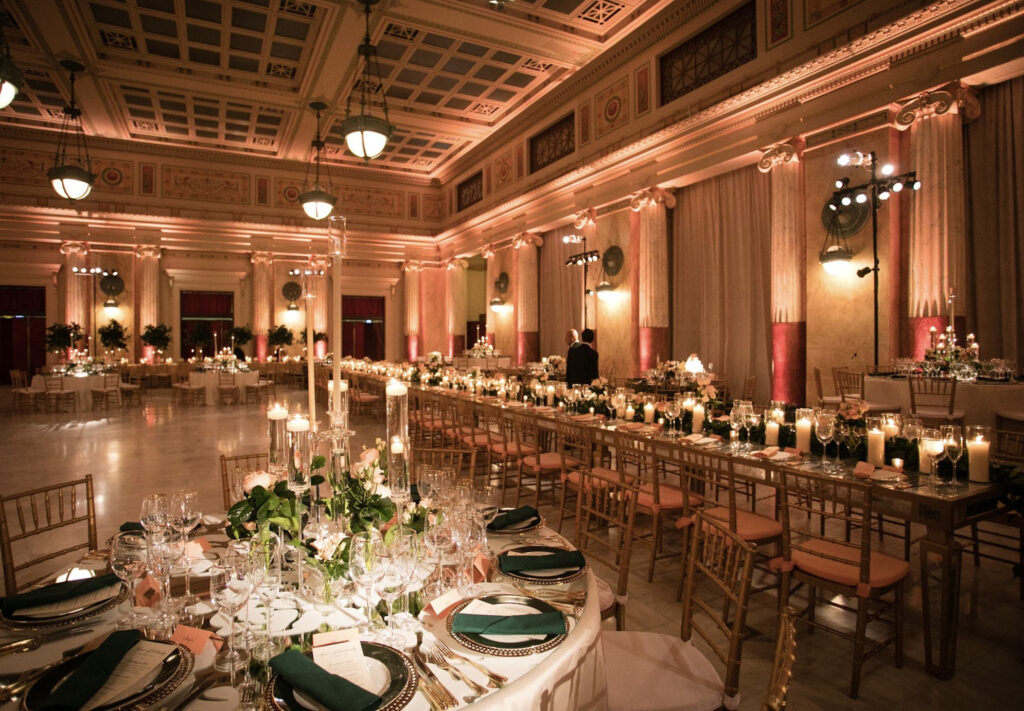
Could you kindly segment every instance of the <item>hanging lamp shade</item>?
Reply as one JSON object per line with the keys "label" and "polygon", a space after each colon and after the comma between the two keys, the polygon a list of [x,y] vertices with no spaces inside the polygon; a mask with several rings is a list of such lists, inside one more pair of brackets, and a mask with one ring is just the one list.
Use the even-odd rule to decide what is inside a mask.
{"label": "hanging lamp shade", "polygon": [[393,130],[392,126],[385,120],[375,116],[359,114],[360,115],[347,118],[342,125],[342,129],[348,149],[359,158],[370,159],[375,158],[382,153]]}
{"label": "hanging lamp shade", "polygon": [[11,56],[8,43],[2,29],[0,29],[0,110],[10,105],[24,83],[24,76],[21,70],[15,65]]}
{"label": "hanging lamp shade", "polygon": [[[349,151],[356,156],[365,160],[376,158],[383,152],[394,130],[388,119],[388,109],[385,90],[375,47],[370,40],[369,25],[370,9],[380,0],[364,0],[365,28],[364,40],[359,49],[359,53],[363,59],[362,70],[357,86],[349,95],[345,120],[340,127]],[[380,92],[380,105],[383,117],[375,115],[371,111],[374,98]],[[352,115],[352,96],[358,91],[359,97],[359,113]]]}
{"label": "hanging lamp shade", "polygon": [[76,107],[74,91],[76,73],[84,70],[84,65],[70,60],[65,60],[60,63],[70,73],[70,103],[63,108],[63,118],[53,167],[47,170],[47,176],[55,192],[63,198],[74,201],[83,199],[89,195],[96,176],[91,171],[91,163],[81,122],[81,111]]}
{"label": "hanging lamp shade", "polygon": [[[314,220],[322,220],[330,215],[336,202],[335,196],[323,188],[320,181],[320,170],[321,154],[325,146],[320,134],[320,126],[321,111],[328,107],[324,102],[311,102],[310,107],[316,111],[316,136],[312,143],[314,154],[312,165],[315,171],[315,176],[311,187],[298,196],[299,201],[305,213]],[[307,166],[306,185],[309,185],[309,166]]]}
{"label": "hanging lamp shade", "polygon": [[853,253],[839,226],[840,214],[838,208],[830,211],[827,225],[825,241],[819,252],[819,261],[826,272],[831,275],[840,275],[850,272]]}

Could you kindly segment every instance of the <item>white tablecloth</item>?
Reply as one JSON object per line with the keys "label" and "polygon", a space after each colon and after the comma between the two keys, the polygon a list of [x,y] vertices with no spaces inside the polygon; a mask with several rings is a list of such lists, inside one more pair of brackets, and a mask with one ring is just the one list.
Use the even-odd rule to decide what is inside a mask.
{"label": "white tablecloth", "polygon": [[[92,408],[92,396],[91,392],[92,388],[103,389],[104,375],[89,375],[84,377],[62,376],[63,390],[75,392],[77,410],[87,410]],[[44,376],[34,375],[31,384],[32,389],[45,390]]]}
{"label": "white tablecloth", "polygon": [[[1024,383],[957,382],[954,407],[965,411],[965,424],[987,425],[994,428],[996,424],[996,412],[1002,410],[1024,410]],[[904,413],[910,412],[909,384],[906,379],[894,379],[882,377],[866,377],[865,382],[865,396],[870,401],[900,402]]]}
{"label": "white tablecloth", "polygon": [[[189,376],[191,385],[202,385],[205,390],[205,404],[210,406],[217,404],[217,390],[219,383],[219,372],[213,371],[204,372],[192,371]],[[244,402],[246,396],[245,389],[257,385],[259,376],[258,371],[234,372],[234,381],[239,390],[240,400]]]}

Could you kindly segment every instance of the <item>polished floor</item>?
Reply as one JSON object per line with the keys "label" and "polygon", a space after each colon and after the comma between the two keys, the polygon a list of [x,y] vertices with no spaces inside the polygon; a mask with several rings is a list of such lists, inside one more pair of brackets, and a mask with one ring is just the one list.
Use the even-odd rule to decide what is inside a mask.
{"label": "polished floor", "polygon": [[[89,474],[94,476],[100,541],[109,537],[123,520],[137,519],[139,502],[146,492],[169,492],[186,484],[199,489],[204,506],[211,511],[223,510],[218,455],[254,452],[265,448],[265,406],[191,407],[172,404],[169,390],[148,390],[142,404],[108,412],[12,414],[9,388],[0,388],[0,459],[4,492],[12,493]],[[859,701],[847,697],[852,643],[819,631],[812,635],[800,627],[790,708],[800,710],[897,708],[931,710],[1019,707],[1024,699],[1024,603],[1017,598],[1017,585],[1008,566],[986,561],[977,569],[965,556],[957,672],[954,680],[938,681],[924,672],[916,548],[907,608],[905,666],[894,668],[891,648],[865,663]],[[680,605],[673,600],[678,572],[674,560],[660,561],[653,584],[645,580],[647,549],[639,546],[628,596],[627,629],[678,634]],[[741,679],[742,709],[758,709],[766,684],[774,645],[775,599],[771,592],[753,596],[748,623],[750,633],[744,646]],[[382,433],[382,423],[359,420],[356,450]],[[278,399],[292,406],[304,406],[304,393],[278,388]],[[543,509],[549,521],[558,519],[550,507]]]}

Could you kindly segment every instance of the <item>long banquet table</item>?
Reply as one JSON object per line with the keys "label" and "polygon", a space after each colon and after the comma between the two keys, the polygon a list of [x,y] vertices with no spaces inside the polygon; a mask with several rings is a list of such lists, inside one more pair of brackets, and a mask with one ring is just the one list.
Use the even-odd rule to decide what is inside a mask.
{"label": "long banquet table", "polygon": [[[1003,489],[995,484],[965,483],[954,495],[940,495],[927,483],[903,490],[876,483],[873,496],[876,512],[925,527],[925,535],[919,541],[919,546],[926,670],[940,679],[950,679],[955,673],[956,651],[960,590],[962,545],[955,540],[955,534],[960,529],[987,517],[995,507]],[[474,397],[467,394],[435,387],[420,388],[435,392],[443,396],[471,399],[483,406],[508,407],[508,403],[493,397]],[[565,414],[545,408],[541,412],[531,407],[519,407],[520,411],[535,414],[541,427],[553,429],[557,421],[566,418]],[[608,447],[612,442],[615,424],[593,420],[588,424],[594,431],[595,441]],[[743,456],[743,465],[757,467],[761,460]],[[656,439],[665,436],[659,433],[640,435]],[[362,373],[361,377],[379,377]]]}
{"label": "long banquet table", "polygon": [[[996,412],[1004,410],[1024,410],[1024,383],[1014,382],[978,382],[957,382],[955,396],[955,407],[964,411],[966,424],[986,425],[993,428],[996,426]],[[910,404],[908,383],[906,378],[878,376],[867,376],[865,380],[865,398],[870,401],[899,403],[904,412],[909,412]]]}

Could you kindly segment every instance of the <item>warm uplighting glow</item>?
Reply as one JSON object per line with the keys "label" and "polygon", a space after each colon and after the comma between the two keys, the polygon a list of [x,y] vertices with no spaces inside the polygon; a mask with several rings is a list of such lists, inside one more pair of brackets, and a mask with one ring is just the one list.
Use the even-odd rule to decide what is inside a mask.
{"label": "warm uplighting glow", "polygon": [[614,298],[616,288],[606,281],[601,281],[596,287],[596,293],[599,298],[605,301],[608,301]]}

